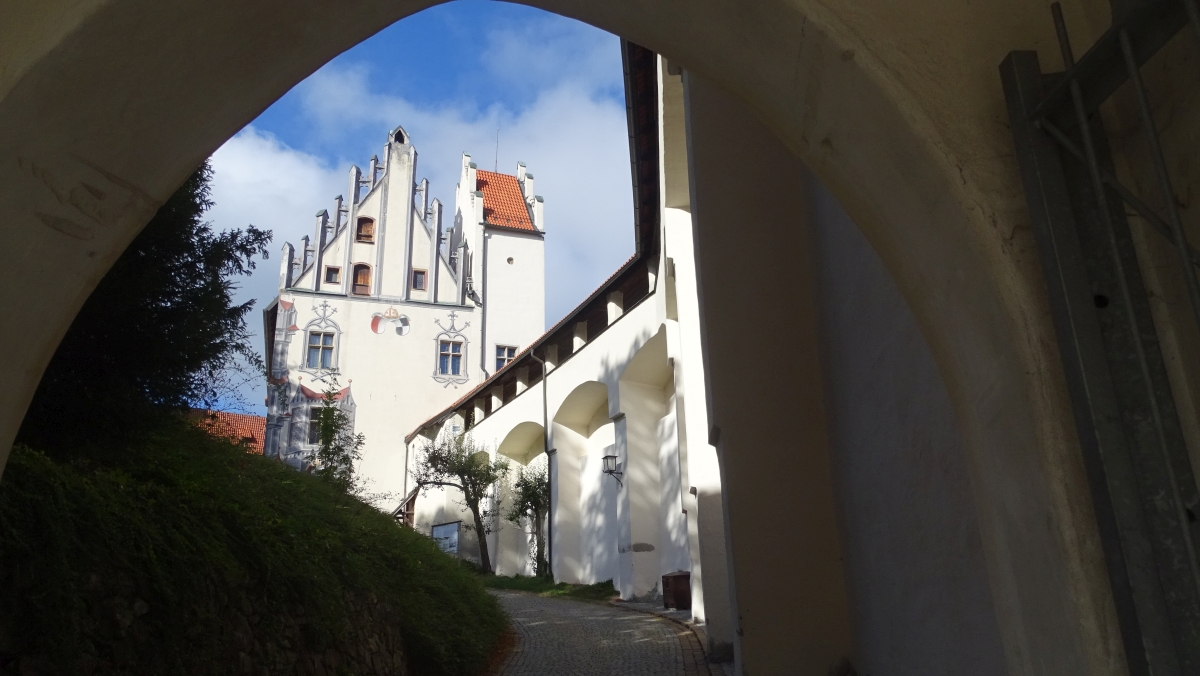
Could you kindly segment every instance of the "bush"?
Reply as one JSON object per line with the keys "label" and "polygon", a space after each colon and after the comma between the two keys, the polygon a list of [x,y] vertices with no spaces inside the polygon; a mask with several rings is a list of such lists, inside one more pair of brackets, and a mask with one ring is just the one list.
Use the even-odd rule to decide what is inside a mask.
{"label": "bush", "polygon": [[85,460],[59,461],[25,447],[14,448],[0,487],[0,670],[12,673],[94,673],[223,674],[253,668],[254,673],[306,673],[315,669],[300,663],[323,660],[335,672],[359,671],[355,664],[381,664],[382,656],[360,656],[368,644],[388,643],[388,631],[396,631],[411,674],[474,674],[506,624],[501,610],[475,577],[428,539],[325,483],[180,422],[114,453],[79,455],[119,459],[102,464]]}

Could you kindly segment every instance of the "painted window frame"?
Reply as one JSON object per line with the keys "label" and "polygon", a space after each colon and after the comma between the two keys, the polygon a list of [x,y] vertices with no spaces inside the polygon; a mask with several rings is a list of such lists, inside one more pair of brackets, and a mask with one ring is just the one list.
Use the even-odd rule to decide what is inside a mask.
{"label": "painted window frame", "polygon": [[320,446],[320,406],[309,406],[307,442],[309,446]]}
{"label": "painted window frame", "polygon": [[[458,320],[458,311],[450,311],[446,317],[449,321],[449,325],[443,324],[442,319],[434,319],[434,323],[441,331],[434,337],[431,345],[434,361],[432,372],[432,379],[446,387],[457,387],[470,381],[470,339],[464,331],[470,326],[470,322],[465,322],[460,328],[457,324]],[[461,342],[461,369],[458,375],[441,373],[440,365],[441,357],[441,345],[443,341]]]}
{"label": "painted window frame", "polygon": [[[428,290],[428,271],[423,269],[412,269],[412,277],[410,281],[412,290],[424,291]],[[420,277],[420,283],[418,286],[418,274]]]}
{"label": "painted window frame", "polygon": [[[309,327],[306,331],[306,337],[304,357],[306,370],[315,371],[328,371],[336,369],[336,360],[339,332],[329,328],[317,328]],[[317,362],[315,366],[311,364],[314,348],[317,348]],[[313,336],[321,336],[317,343],[313,343]],[[328,353],[328,364],[325,364],[326,360],[322,357]],[[329,337],[329,343],[325,342],[325,337]]]}
{"label": "painted window frame", "polygon": [[324,283],[335,284],[341,284],[341,266],[326,266],[325,269]]}
{"label": "painted window frame", "polygon": [[459,377],[464,375],[462,366],[465,361],[466,349],[466,344],[464,340],[451,338],[440,338],[438,345],[438,354],[437,371],[440,376]]}

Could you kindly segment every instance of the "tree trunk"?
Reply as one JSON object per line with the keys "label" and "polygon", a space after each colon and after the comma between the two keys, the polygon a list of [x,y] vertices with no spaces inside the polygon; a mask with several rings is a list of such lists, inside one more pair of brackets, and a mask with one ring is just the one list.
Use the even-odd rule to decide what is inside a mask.
{"label": "tree trunk", "polygon": [[535,526],[535,545],[537,552],[537,556],[535,568],[535,575],[540,576],[545,576],[548,572],[546,557],[545,542],[543,529],[542,516],[539,510],[534,510],[533,515]]}
{"label": "tree trunk", "polygon": [[468,502],[473,519],[479,544],[481,567],[485,573],[489,573],[493,572],[491,565],[488,549],[487,540],[487,535],[484,529],[477,500],[469,500]]}

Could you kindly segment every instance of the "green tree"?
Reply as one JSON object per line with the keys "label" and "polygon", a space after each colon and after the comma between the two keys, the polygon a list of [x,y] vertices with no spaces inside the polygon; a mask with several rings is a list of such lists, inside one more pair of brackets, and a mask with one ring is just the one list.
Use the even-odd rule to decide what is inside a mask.
{"label": "green tree", "polygon": [[478,446],[468,431],[457,434],[442,434],[435,441],[426,442],[414,468],[413,474],[417,485],[425,492],[428,487],[439,486],[458,489],[463,495],[462,504],[471,512],[474,530],[479,539],[481,566],[485,572],[492,572],[486,537],[496,530],[496,508],[490,508],[484,505],[489,493],[498,481],[508,474],[508,462],[502,459],[491,460],[488,451]]}
{"label": "green tree", "polygon": [[188,407],[211,408],[219,399],[229,399],[244,380],[262,376],[263,362],[252,346],[245,318],[254,302],[234,303],[235,278],[251,273],[256,255],[264,258],[272,233],[252,227],[216,233],[202,217],[211,206],[212,167],[205,161],[163,205],[106,274],[76,316],[47,367],[17,438],[49,450],[71,447],[81,441],[100,442],[125,439]]}
{"label": "green tree", "polygon": [[348,493],[357,495],[359,488],[355,473],[355,463],[361,460],[361,451],[366,442],[363,433],[354,434],[352,417],[341,407],[338,397],[337,376],[331,378],[323,394],[322,406],[317,411],[319,445],[312,458],[315,468],[313,473]]}
{"label": "green tree", "polygon": [[549,512],[550,500],[550,491],[547,471],[545,467],[538,469],[521,468],[513,485],[513,504],[504,516],[507,520],[518,525],[526,518],[531,520],[535,541],[535,575],[540,576],[549,575],[549,566],[547,560],[543,524]]}

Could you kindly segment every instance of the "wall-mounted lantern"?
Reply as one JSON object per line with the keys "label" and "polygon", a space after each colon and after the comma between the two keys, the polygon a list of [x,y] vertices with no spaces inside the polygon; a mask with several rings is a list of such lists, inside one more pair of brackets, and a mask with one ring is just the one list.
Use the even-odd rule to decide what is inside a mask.
{"label": "wall-mounted lantern", "polygon": [[602,458],[603,465],[602,472],[611,476],[617,481],[619,485],[623,487],[623,484],[619,476],[623,476],[623,472],[618,471],[617,459],[617,455],[607,455]]}

